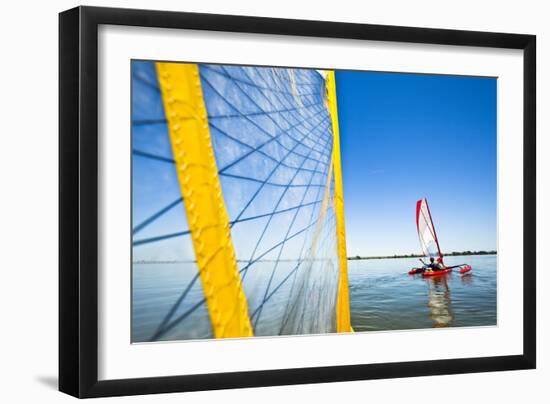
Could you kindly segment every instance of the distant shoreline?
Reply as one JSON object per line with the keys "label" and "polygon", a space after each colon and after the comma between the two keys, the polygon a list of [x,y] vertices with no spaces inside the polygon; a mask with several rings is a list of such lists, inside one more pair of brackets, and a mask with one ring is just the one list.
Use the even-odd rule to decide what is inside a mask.
{"label": "distant shoreline", "polygon": [[[416,254],[400,255],[396,255],[382,256],[360,256],[348,257],[348,260],[362,260],[383,259],[406,258],[424,258],[425,256],[421,254]],[[444,254],[444,257],[455,256],[478,255],[497,255],[497,250],[486,251],[482,250],[483,251],[469,251],[453,252]]]}
{"label": "distant shoreline", "polygon": [[[389,259],[410,258],[424,258],[424,255],[416,254],[411,254],[407,255],[402,255],[380,256],[363,256],[347,257],[348,261],[361,260]],[[161,261],[163,260],[156,261],[140,260],[138,261],[133,261],[132,264],[163,264],[186,263],[196,263],[196,260],[169,260]],[[461,252],[455,252],[444,254],[445,257],[454,256],[477,255],[496,255],[498,251],[465,251]],[[292,259],[281,259],[278,261],[287,262],[293,262],[297,260]],[[277,260],[260,260],[263,262],[274,262]],[[237,260],[237,262],[248,262],[245,260]]]}

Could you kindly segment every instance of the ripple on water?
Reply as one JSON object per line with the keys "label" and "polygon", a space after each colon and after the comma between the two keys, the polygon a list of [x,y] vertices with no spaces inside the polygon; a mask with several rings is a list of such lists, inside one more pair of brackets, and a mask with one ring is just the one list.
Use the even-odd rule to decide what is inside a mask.
{"label": "ripple on water", "polygon": [[349,262],[350,298],[352,325],[356,331],[388,330],[398,330],[440,327],[487,326],[496,325],[496,292],[497,288],[496,275],[496,256],[476,256],[446,257],[447,265],[457,265],[465,262],[473,266],[472,272],[462,275],[457,272],[442,277],[426,278],[406,275],[409,269],[417,265],[417,259],[399,259],[355,260]]}

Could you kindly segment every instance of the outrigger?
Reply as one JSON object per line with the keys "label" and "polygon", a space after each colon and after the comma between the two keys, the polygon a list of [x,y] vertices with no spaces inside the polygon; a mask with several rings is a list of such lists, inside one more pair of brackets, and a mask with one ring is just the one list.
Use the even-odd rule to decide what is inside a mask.
{"label": "outrigger", "polygon": [[[417,229],[422,250],[425,256],[430,258],[431,264],[426,264],[420,259],[424,265],[418,268],[414,268],[409,271],[409,275],[420,274],[425,277],[448,275],[454,269],[459,268],[459,273],[463,274],[472,270],[471,266],[467,264],[463,264],[451,266],[445,266],[443,263],[443,255],[440,248],[439,243],[428,204],[427,199],[425,198],[417,201],[416,208],[416,219]],[[437,256],[437,264],[434,262]]]}

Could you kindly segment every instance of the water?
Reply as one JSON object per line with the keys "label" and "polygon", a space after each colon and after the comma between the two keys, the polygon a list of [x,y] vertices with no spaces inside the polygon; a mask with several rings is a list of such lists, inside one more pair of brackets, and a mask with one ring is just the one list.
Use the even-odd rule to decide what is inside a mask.
{"label": "water", "polygon": [[[196,276],[197,272],[195,263],[149,263],[145,264],[133,264],[132,301],[132,342],[151,341],[154,335],[156,340],[174,340],[212,338],[212,334],[207,309],[204,304],[199,304],[204,298],[201,282]],[[164,329],[171,324],[178,324],[159,336],[159,331]]]}
{"label": "water", "polygon": [[455,271],[448,275],[426,278],[419,275],[410,276],[406,272],[413,267],[418,267],[419,262],[417,258],[348,261],[350,285],[350,299],[352,324],[355,331],[400,330],[439,327],[481,326],[496,325],[496,305],[497,293],[496,270],[497,258],[495,254],[488,256],[468,256],[446,257],[445,262],[448,266],[466,263],[472,265],[472,271],[462,275]]}
{"label": "water", "polygon": [[[354,331],[398,330],[439,327],[481,326],[496,325],[496,256],[486,256],[445,257],[446,265],[469,264],[474,268],[469,274],[460,275],[457,271],[445,276],[425,278],[419,275],[411,276],[407,274],[409,269],[419,265],[418,259],[348,260],[350,291],[351,319]],[[196,265],[192,263],[152,263],[148,264],[133,264],[132,323],[132,340],[136,342],[149,341],[160,329],[167,330],[155,340],[178,340],[212,338],[212,334],[206,306],[199,303],[204,299],[200,280],[196,279],[191,288],[185,291],[196,275]],[[284,288],[272,298],[270,311],[266,308],[261,318],[265,325],[280,323],[280,312],[286,305],[285,297],[288,293]],[[246,290],[249,297],[249,308],[253,309],[264,294]],[[258,335],[274,335],[268,329]],[[277,325],[273,330],[281,330]]]}

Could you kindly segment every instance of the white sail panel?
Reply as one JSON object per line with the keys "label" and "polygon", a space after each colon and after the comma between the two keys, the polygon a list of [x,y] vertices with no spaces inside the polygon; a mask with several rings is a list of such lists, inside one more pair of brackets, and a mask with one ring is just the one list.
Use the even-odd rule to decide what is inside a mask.
{"label": "white sail panel", "polygon": [[[334,203],[334,181],[332,155],[333,131],[327,103],[325,77],[315,70],[199,64],[198,68],[213,150],[230,226],[230,232],[254,334],[267,336],[335,332],[339,272]],[[191,239],[191,231],[185,215],[186,202],[181,196],[154,62],[134,61],[132,67],[133,111],[132,115],[133,177],[133,342],[213,338],[213,333]]]}
{"label": "white sail panel", "polygon": [[421,246],[423,252],[426,257],[441,257],[441,254],[437,237],[426,198],[417,201],[416,212],[416,220],[418,233]]}

